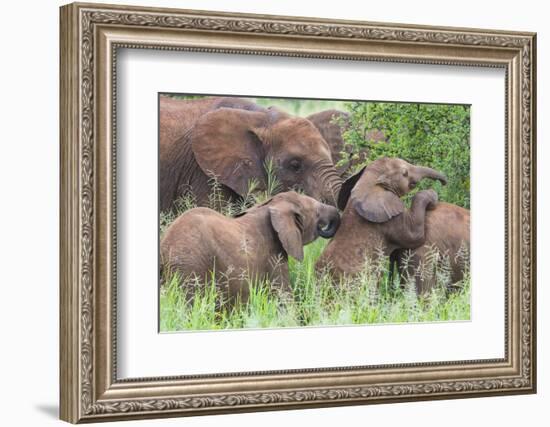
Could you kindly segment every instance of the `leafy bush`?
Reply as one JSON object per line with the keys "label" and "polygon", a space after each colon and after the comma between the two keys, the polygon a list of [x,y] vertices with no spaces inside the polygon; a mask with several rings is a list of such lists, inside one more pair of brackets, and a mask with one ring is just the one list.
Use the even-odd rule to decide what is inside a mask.
{"label": "leafy bush", "polygon": [[[350,113],[350,127],[344,134],[345,143],[352,146],[354,152],[367,150],[367,163],[384,156],[401,158],[415,165],[429,166],[442,172],[448,177],[448,183],[445,187],[433,182],[424,182],[417,187],[421,189],[431,187],[435,188],[441,200],[467,208],[470,206],[470,107],[463,105],[425,104],[370,102],[350,102],[345,105]],[[368,139],[368,132],[374,129],[382,131],[386,137],[386,142],[376,142]]]}

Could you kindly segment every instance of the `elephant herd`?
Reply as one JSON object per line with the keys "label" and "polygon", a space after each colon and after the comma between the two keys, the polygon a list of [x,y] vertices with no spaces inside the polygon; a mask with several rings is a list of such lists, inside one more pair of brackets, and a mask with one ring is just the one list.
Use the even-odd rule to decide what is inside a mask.
{"label": "elephant herd", "polygon": [[[160,96],[160,210],[169,212],[180,197],[191,195],[198,207],[188,210],[175,219],[165,231],[160,244],[161,269],[204,283],[213,277],[228,301],[247,301],[250,279],[268,279],[272,287],[284,292],[290,291],[288,255],[300,261],[304,256],[304,246],[320,237],[331,239],[316,264],[317,271],[329,274],[337,287],[341,278],[355,276],[361,272],[367,260],[374,261],[381,256],[390,256],[401,275],[415,278],[417,293],[425,293],[435,285],[435,278],[418,272],[427,264],[432,248],[436,249],[450,261],[449,286],[462,280],[464,271],[458,258],[464,247],[469,250],[470,232],[470,212],[458,206],[438,201],[437,193],[431,189],[418,191],[413,197],[409,209],[402,200],[424,177],[446,184],[446,177],[434,169],[413,165],[399,158],[381,158],[372,162],[355,174],[347,177],[358,157],[347,151],[342,136],[349,119],[346,112],[328,110],[303,118],[290,115],[274,107],[265,108],[246,99],[213,97],[188,100]],[[252,180],[258,190],[267,190],[270,178],[268,165],[272,165],[280,193],[230,218],[206,207],[215,185],[223,200],[234,201],[246,196]]]}

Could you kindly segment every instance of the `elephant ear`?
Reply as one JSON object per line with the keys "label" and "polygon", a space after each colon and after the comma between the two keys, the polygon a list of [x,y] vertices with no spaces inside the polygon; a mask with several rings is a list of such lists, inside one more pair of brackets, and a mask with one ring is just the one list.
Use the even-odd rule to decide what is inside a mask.
{"label": "elephant ear", "polygon": [[265,113],[228,108],[222,108],[206,114],[198,120],[191,132],[191,146],[196,160],[201,169],[210,177],[214,177],[221,183],[242,196],[246,195],[250,179],[256,179],[261,185],[265,185],[265,175],[263,163],[264,155],[264,144],[261,138],[262,132],[262,125],[265,121]]}
{"label": "elephant ear", "polygon": [[297,221],[298,213],[292,204],[286,202],[268,207],[269,208],[271,223],[274,229],[277,233],[279,239],[283,247],[287,254],[300,261],[302,261],[304,256],[303,249],[302,232],[299,227]]}
{"label": "elephant ear", "polygon": [[401,199],[394,193],[385,189],[378,179],[375,183],[367,181],[368,182],[362,183],[353,190],[351,196],[353,206],[358,214],[367,220],[376,223],[382,223],[388,221],[392,218],[404,212],[405,206]]}
{"label": "elephant ear", "polygon": [[338,196],[338,200],[337,204],[339,209],[342,211],[344,210],[348,202],[351,193],[353,189],[361,177],[366,167],[364,167],[353,175],[347,178],[346,180],[342,185]]}

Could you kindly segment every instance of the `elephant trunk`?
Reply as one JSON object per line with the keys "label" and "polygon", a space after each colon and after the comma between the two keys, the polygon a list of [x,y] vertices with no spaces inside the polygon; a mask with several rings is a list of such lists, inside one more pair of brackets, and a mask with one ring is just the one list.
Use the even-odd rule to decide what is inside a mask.
{"label": "elephant trunk", "polygon": [[333,162],[323,162],[319,167],[315,176],[315,182],[312,184],[316,186],[321,186],[321,188],[319,200],[333,206],[337,206],[338,195],[343,182],[340,176],[332,163]]}
{"label": "elephant trunk", "polygon": [[331,206],[324,208],[325,212],[325,215],[322,215],[318,222],[317,227],[318,235],[324,238],[330,238],[334,236],[339,227],[340,223],[340,217],[337,209]]}
{"label": "elephant trunk", "polygon": [[433,180],[439,180],[443,185],[447,185],[447,178],[440,172],[436,170],[432,169],[428,167],[419,167],[414,167],[414,173],[413,177],[417,182],[425,178],[429,178]]}

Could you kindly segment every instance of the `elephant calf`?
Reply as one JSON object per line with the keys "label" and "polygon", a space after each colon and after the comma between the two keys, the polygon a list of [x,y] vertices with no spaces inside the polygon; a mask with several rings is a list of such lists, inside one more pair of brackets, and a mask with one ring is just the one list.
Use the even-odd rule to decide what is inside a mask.
{"label": "elephant calf", "polygon": [[[470,211],[459,206],[447,203],[438,203],[434,209],[427,212],[426,217],[426,226],[425,241],[423,245],[415,249],[409,255],[407,250],[397,250],[392,254],[392,258],[397,264],[403,282],[412,277],[418,294],[424,294],[436,286],[438,280],[436,269],[441,267],[444,262],[449,270],[446,286],[448,287],[464,279],[464,264],[469,262],[470,236]],[[438,257],[433,257],[433,250],[438,252]]]}
{"label": "elephant calf", "polygon": [[340,208],[344,210],[341,226],[336,236],[327,246],[317,263],[317,270],[326,270],[334,276],[355,275],[364,268],[366,258],[376,260],[382,252],[386,257],[399,248],[417,248],[425,242],[425,222],[426,210],[435,206],[437,201],[437,193],[432,190],[422,190],[413,197],[411,208],[407,211],[400,197],[410,192],[420,180],[427,178],[436,179],[446,185],[446,179],[444,175],[430,168],[414,166],[401,159],[395,158],[381,158],[370,164],[343,184],[338,203]]}
{"label": "elephant calf", "polygon": [[240,216],[233,218],[226,217],[208,208],[194,208],[181,215],[167,229],[161,243],[160,249],[162,266],[172,272],[179,272],[183,278],[195,278],[202,282],[213,274],[225,298],[232,304],[239,300],[246,303],[249,296],[249,284],[251,280],[269,278],[274,285],[284,291],[289,290],[288,266],[287,261],[289,255],[299,260],[303,260],[303,245],[310,243],[319,236],[329,238],[334,235],[340,223],[339,211],[334,207],[323,204],[310,197],[293,192],[285,192],[277,195],[265,202],[250,209]]}

